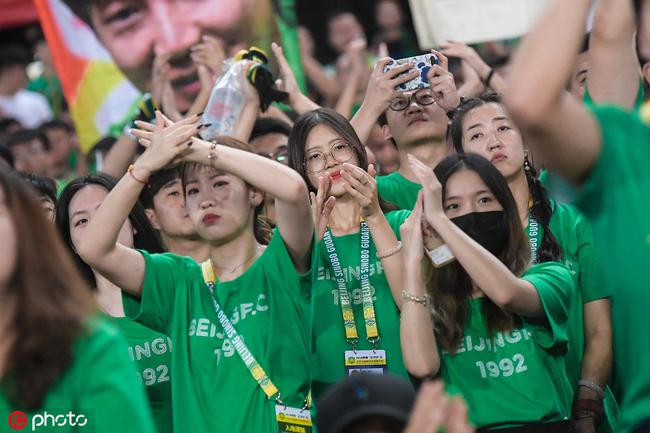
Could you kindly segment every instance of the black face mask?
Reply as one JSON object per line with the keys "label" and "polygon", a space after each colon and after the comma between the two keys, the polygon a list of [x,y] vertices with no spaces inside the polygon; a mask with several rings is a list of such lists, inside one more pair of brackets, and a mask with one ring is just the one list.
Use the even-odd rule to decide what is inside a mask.
{"label": "black face mask", "polygon": [[494,255],[498,257],[503,250],[508,240],[508,232],[505,215],[505,211],[491,211],[487,212],[476,212],[450,219],[455,224],[474,240]]}

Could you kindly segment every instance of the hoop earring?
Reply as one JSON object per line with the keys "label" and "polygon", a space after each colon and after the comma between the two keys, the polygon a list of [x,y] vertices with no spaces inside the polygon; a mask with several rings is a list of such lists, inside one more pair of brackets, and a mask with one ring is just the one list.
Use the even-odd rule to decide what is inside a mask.
{"label": "hoop earring", "polygon": [[525,154],[523,167],[526,172],[531,172],[532,166],[532,165],[530,162],[528,154],[528,150],[525,150],[524,152]]}

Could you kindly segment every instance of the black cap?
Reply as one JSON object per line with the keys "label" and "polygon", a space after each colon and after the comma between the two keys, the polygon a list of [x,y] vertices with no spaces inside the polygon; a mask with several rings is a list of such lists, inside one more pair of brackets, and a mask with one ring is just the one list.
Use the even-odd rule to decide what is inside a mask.
{"label": "black cap", "polygon": [[400,422],[405,426],[415,399],[415,392],[411,384],[404,380],[390,374],[378,375],[360,373],[348,377],[330,388],[318,401],[316,406],[317,410],[316,422],[319,433],[340,433],[350,426],[366,418],[372,418],[379,417],[384,419],[388,418]]}

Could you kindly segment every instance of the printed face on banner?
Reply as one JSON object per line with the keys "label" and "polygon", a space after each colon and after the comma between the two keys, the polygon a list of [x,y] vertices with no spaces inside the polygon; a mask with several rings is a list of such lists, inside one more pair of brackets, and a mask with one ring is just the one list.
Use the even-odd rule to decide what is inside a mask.
{"label": "printed face on banner", "polygon": [[169,78],[175,94],[178,107],[181,111],[190,107],[200,89],[197,67],[190,57],[190,48],[201,41],[202,35],[213,35],[222,41],[229,55],[242,48],[265,41],[272,32],[272,13],[270,0],[104,0],[87,2],[90,22],[99,40],[109,52],[117,66],[140,91],[149,91],[154,59],[157,55],[169,54]]}

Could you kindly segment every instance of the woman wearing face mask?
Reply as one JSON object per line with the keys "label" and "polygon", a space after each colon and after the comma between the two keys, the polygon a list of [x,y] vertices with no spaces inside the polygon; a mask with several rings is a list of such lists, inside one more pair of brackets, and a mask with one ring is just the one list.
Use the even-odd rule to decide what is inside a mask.
{"label": "woman wearing face mask", "polygon": [[[402,229],[405,273],[401,322],[401,340],[406,366],[414,376],[423,377],[440,374],[448,387],[461,393],[468,403],[471,421],[480,429],[504,428],[519,432],[553,431],[569,432],[574,430],[570,421],[571,389],[564,370],[563,359],[567,342],[566,332],[569,298],[576,285],[568,268],[558,262],[543,262],[529,268],[529,248],[521,227],[516,204],[505,180],[490,162],[477,154],[447,156],[435,169],[435,174],[422,163],[411,157],[411,164],[424,188],[413,214]],[[425,281],[420,274],[423,249],[422,223],[426,233],[435,232],[446,244],[456,257],[455,261],[430,273]]]}
{"label": "woman wearing face mask", "polygon": [[[592,227],[575,207],[549,200],[546,191],[536,176],[535,169],[529,161],[522,136],[503,106],[498,95],[488,94],[478,98],[468,99],[456,110],[450,130],[453,143],[457,151],[478,153],[491,161],[506,179],[516,201],[521,221],[530,242],[531,262],[550,260],[565,262],[577,278],[579,289],[572,293],[568,330],[569,344],[565,361],[567,374],[575,393],[573,414],[580,432],[592,432],[598,425],[600,431],[611,431],[611,423],[615,418],[617,405],[610,390],[606,387],[612,363],[612,334],[609,295],[596,263]],[[603,410],[608,418],[602,422]]]}
{"label": "woman wearing face mask", "polygon": [[362,371],[369,372],[388,371],[407,378],[399,344],[399,296],[394,296],[390,288],[397,288],[401,280],[401,245],[397,237],[399,227],[408,215],[408,210],[384,213],[377,193],[373,166],[368,164],[365,150],[348,121],[341,115],[330,109],[318,109],[303,116],[296,122],[289,138],[289,165],[301,174],[310,187],[318,247],[314,250],[312,292],[312,368],[312,390],[316,398],[327,388],[347,375]]}
{"label": "woman wearing face mask", "polygon": [[[286,166],[250,152],[247,145],[229,137],[218,137],[219,145],[191,137],[198,132],[198,116],[172,124],[158,112],[156,126],[144,125],[145,130],[134,131],[149,146],[105,199],[88,225],[87,235],[81,238],[77,250],[83,259],[122,290],[140,300],[137,304],[127,303],[125,312],[136,321],[170,336],[174,344],[171,365],[174,431],[251,431],[263,433],[277,432],[281,419],[306,416],[305,406],[309,392],[309,331],[308,284],[313,233],[307,189],[299,175]],[[118,241],[120,229],[152,172],[183,161],[181,176],[188,214],[197,232],[210,246],[210,259],[199,265],[189,258],[168,254],[151,254],[121,246]],[[266,234],[257,220],[266,191],[276,197],[277,228],[268,246]]]}
{"label": "woman wearing face mask", "polygon": [[[87,430],[96,432],[153,433],[154,428],[144,392],[138,385],[134,369],[128,358],[126,344],[114,328],[95,318],[93,302],[88,289],[51,223],[44,215],[37,196],[15,173],[0,167],[0,288],[0,419],[15,429],[24,429],[30,421],[34,428],[44,427],[48,431],[70,432]],[[53,427],[51,417],[56,417],[57,427]]]}
{"label": "woman wearing face mask", "polygon": [[[60,235],[75,261],[79,271],[93,291],[96,302],[112,324],[121,331],[129,344],[129,353],[137,368],[139,380],[145,387],[158,433],[172,432],[172,413],[170,367],[172,345],[170,339],[165,335],[144,326],[125,316],[122,291],[83,261],[76,252],[81,238],[86,235],[86,230],[98,208],[116,184],[115,179],[103,174],[95,174],[82,177],[72,180],[61,193],[56,210],[56,225]],[[118,237],[118,242],[125,247],[142,249],[150,253],[162,253],[164,250],[157,235],[149,223],[141,205],[136,203],[121,228]]]}

